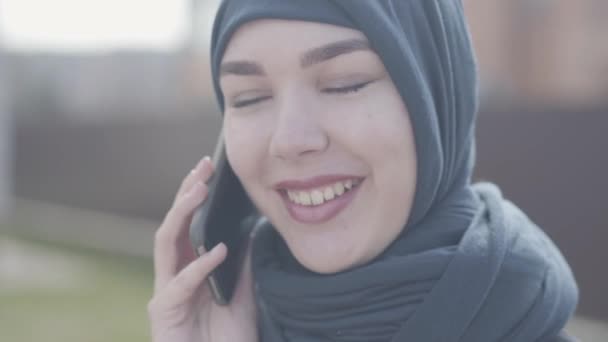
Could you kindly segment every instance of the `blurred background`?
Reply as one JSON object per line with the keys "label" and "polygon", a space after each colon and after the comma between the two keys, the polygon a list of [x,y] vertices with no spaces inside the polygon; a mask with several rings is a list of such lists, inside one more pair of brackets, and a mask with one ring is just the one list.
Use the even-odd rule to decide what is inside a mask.
{"label": "blurred background", "polygon": [[[0,341],[149,341],[145,307],[152,293],[152,237],[170,203],[181,179],[202,156],[212,153],[220,122],[209,79],[208,48],[211,23],[218,0],[99,1],[81,0],[0,0]],[[608,0],[465,0],[481,72],[481,107],[478,125],[478,158],[476,179],[499,183],[507,197],[523,208],[557,243],[574,269],[582,293],[577,318],[570,323],[569,329],[584,341],[604,341],[608,339],[607,217],[608,119]]]}

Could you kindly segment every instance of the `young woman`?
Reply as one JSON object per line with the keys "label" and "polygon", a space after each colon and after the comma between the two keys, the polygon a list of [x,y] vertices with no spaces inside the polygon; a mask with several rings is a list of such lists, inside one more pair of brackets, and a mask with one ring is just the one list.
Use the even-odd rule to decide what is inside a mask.
{"label": "young woman", "polygon": [[148,307],[155,342],[326,341],[549,341],[570,340],[562,330],[577,305],[578,291],[570,268],[550,239],[491,184],[470,184],[474,160],[474,124],[477,107],[477,69],[460,0],[224,0],[216,18],[212,44],[213,79],[223,118],[224,135],[229,162],[248,194],[267,221],[258,225],[234,297],[229,306],[215,306],[205,282],[206,277],[230,252],[221,244],[195,259],[186,232],[193,211],[207,196],[206,182],[214,170],[208,158],[202,160],[185,179],[155,239],[155,294]]}

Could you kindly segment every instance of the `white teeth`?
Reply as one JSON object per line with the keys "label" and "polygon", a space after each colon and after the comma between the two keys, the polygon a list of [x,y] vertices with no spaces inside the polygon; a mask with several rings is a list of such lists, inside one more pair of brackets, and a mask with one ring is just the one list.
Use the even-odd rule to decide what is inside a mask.
{"label": "white teeth", "polygon": [[324,195],[324,199],[327,201],[334,199],[335,195],[335,194],[332,187],[326,187],[323,194]]}
{"label": "white teeth", "polygon": [[350,180],[345,181],[344,184],[345,189],[351,190],[350,189],[352,188],[353,184],[352,180],[348,179]]}
{"label": "white teeth", "polygon": [[318,190],[315,190],[311,192],[311,196],[312,204],[315,205],[319,205],[324,203],[324,196],[322,192]]}
{"label": "white teeth", "polygon": [[299,194],[294,193],[292,192],[288,192],[288,195],[290,199],[294,202],[298,204],[301,204],[300,198]]}
{"label": "white teeth", "polygon": [[321,189],[317,189],[310,191],[287,191],[288,198],[293,202],[297,204],[307,206],[315,205],[320,205],[335,198],[340,196],[360,183],[359,181],[353,181],[352,179],[341,182],[337,182],[334,184]]}
{"label": "white teeth", "polygon": [[300,192],[299,196],[300,200],[300,204],[307,206],[311,205],[311,198],[309,193],[305,192]]}
{"label": "white teeth", "polygon": [[343,194],[345,190],[344,185],[342,182],[337,182],[339,183],[334,184],[333,188],[336,195],[339,196]]}

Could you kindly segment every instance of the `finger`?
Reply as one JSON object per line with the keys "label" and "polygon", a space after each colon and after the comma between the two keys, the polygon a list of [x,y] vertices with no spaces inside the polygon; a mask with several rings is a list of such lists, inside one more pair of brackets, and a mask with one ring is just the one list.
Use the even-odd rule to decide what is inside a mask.
{"label": "finger", "polygon": [[204,183],[198,182],[193,186],[191,190],[179,199],[168,212],[163,222],[156,232],[154,250],[155,285],[155,289],[159,289],[165,286],[179,271],[180,262],[184,259],[179,257],[186,252],[182,249],[187,247],[179,241],[185,241],[190,219],[194,210],[206,197],[208,193],[208,188]]}
{"label": "finger", "polygon": [[209,164],[210,160],[209,156],[205,156],[200,160],[198,162],[183,179],[177,192],[176,195],[182,195],[199,179],[198,175],[203,168],[205,164]]}
{"label": "finger", "polygon": [[198,181],[207,182],[209,178],[213,172],[213,166],[210,159],[207,155],[206,157],[202,158],[198,163],[189,173],[183,180],[176,194],[174,201],[178,200],[182,196]]}
{"label": "finger", "polygon": [[226,247],[222,242],[213,248],[210,252],[204,253],[198,258],[191,263],[182,270],[167,284],[166,293],[167,298],[171,298],[172,304],[177,305],[190,301],[193,296],[197,291],[211,272],[226,258],[227,252]]}

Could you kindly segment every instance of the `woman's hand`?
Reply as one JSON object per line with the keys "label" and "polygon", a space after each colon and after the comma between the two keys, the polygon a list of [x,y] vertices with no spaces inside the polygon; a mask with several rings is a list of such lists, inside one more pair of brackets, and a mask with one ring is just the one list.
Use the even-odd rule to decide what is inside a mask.
{"label": "woman's hand", "polygon": [[234,295],[228,306],[220,306],[215,303],[206,281],[208,274],[225,259],[227,251],[226,246],[222,244],[216,246],[208,252],[202,251],[200,258],[193,252],[189,239],[189,226],[195,209],[206,199],[208,192],[206,183],[213,172],[213,167],[209,158],[204,158],[184,179],[176,195],[172,206],[156,233],[154,250],[155,284],[154,295],[148,305],[148,313],[151,326],[152,340],[156,342],[257,342],[256,311],[253,293],[250,260],[251,247],[249,247]]}

